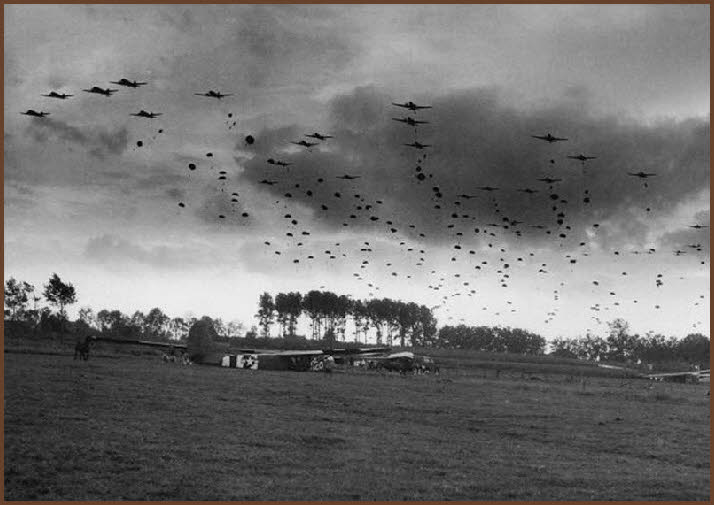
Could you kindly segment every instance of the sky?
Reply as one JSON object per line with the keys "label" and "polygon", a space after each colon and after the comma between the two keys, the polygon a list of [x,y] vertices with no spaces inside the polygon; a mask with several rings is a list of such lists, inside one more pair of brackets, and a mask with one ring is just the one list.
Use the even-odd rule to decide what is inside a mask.
{"label": "sky", "polygon": [[[709,206],[709,5],[4,5],[4,272],[41,288],[54,272],[76,287],[78,300],[70,314],[85,306],[134,312],[159,307],[171,316],[212,316],[254,325],[259,294],[324,289],[362,299],[388,297],[432,306],[439,323],[521,327],[549,338],[607,332],[607,322],[622,316],[637,333],[652,331],[680,337],[695,331],[709,334],[709,227]],[[415,112],[393,105],[409,101],[433,107]],[[119,90],[108,97],[83,91],[94,86]],[[136,88],[109,84],[122,78],[148,83]],[[141,109],[162,114],[153,119],[130,116]],[[394,120],[408,117],[429,122],[415,127]],[[43,119],[19,114],[29,109],[51,113]],[[534,137],[548,133],[568,140],[550,143]],[[52,91],[74,95],[64,100],[41,96]],[[231,94],[221,99],[199,95],[210,90]],[[304,136],[315,131],[333,136],[325,141]],[[567,157],[581,154],[596,158],[583,162]],[[645,179],[627,174],[639,172],[657,174]],[[317,143],[308,147],[292,144],[301,140]],[[540,178],[562,179],[549,185]]]}

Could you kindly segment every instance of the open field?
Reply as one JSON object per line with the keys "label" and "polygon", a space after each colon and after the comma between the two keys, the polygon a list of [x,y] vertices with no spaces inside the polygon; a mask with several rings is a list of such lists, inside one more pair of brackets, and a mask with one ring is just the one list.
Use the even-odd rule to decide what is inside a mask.
{"label": "open field", "polygon": [[166,365],[154,357],[92,356],[89,362],[75,362],[71,356],[5,353],[5,498],[54,500],[119,499],[179,500],[334,499],[344,500],[509,499],[709,500],[709,385],[683,385],[600,377],[573,380],[569,373],[543,373],[531,381],[533,370],[522,373],[510,368],[497,378],[492,368],[448,367],[441,376],[402,376],[361,371],[327,374],[284,372],[252,372],[211,367]]}

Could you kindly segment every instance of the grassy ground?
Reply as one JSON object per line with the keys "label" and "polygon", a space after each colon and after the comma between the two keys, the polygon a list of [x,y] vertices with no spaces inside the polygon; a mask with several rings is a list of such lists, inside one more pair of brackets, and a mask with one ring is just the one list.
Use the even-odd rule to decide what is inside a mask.
{"label": "grassy ground", "polygon": [[169,365],[150,357],[95,357],[88,362],[76,362],[69,356],[5,353],[5,498],[11,500],[168,500],[320,500],[535,499],[572,500],[709,500],[709,400],[707,387],[598,377],[572,379],[569,374],[542,373],[532,381],[533,369],[522,374],[510,369],[498,375],[490,368],[447,369],[440,377],[385,375],[364,371],[328,374],[231,370],[211,367]]}

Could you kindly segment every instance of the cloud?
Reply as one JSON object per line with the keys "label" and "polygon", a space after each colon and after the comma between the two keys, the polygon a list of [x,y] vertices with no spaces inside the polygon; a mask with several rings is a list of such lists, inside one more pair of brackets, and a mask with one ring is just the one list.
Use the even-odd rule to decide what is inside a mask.
{"label": "cloud", "polygon": [[[709,229],[710,221],[710,210],[704,210],[696,213],[692,218],[691,223],[683,224],[680,229],[666,233],[660,237],[659,242],[664,249],[683,250],[690,254],[696,254],[700,256],[708,256],[710,251],[710,233]],[[708,227],[700,230],[689,227],[696,224]],[[691,245],[699,245],[699,248],[689,247]]]}
{"label": "cloud", "polygon": [[42,120],[32,121],[25,131],[37,142],[42,143],[57,139],[75,143],[85,147],[90,154],[99,158],[104,158],[110,155],[118,155],[126,150],[128,142],[128,131],[125,126],[109,129],[101,127],[83,128],[70,125],[60,120],[48,118]]}
{"label": "cloud", "polygon": [[[709,120],[699,119],[644,124],[611,116],[600,116],[590,109],[587,89],[575,88],[558,103],[546,108],[522,110],[504,103],[499,88],[464,90],[422,99],[434,106],[416,116],[431,122],[415,129],[390,119],[412,114],[389,104],[398,100],[376,87],[366,87],[335,98],[330,105],[332,139],[308,150],[285,150],[290,139],[295,140],[308,129],[294,125],[260,131],[260,155],[246,163],[243,177],[255,185],[265,177],[279,182],[263,188],[279,198],[290,192],[291,200],[312,209],[321,220],[336,229],[346,221],[358,228],[380,229],[390,219],[400,231],[413,236],[422,231],[428,240],[446,241],[457,229],[477,239],[473,229],[493,222],[504,224],[504,219],[523,221],[521,238],[511,228],[504,238],[537,245],[574,245],[585,238],[585,229],[598,222],[610,222],[613,233],[641,243],[647,234],[649,216],[672,211],[676,205],[709,185]],[[284,150],[281,159],[293,163],[289,171],[267,165],[263,156]],[[568,137],[569,141],[550,144],[530,137],[547,133]],[[658,173],[645,188],[642,180],[626,174],[641,171]],[[598,157],[585,165],[566,157],[582,153]],[[416,140],[434,145],[420,152],[404,145]],[[361,175],[356,181],[337,180],[336,176],[346,173]],[[549,236],[527,226],[546,225],[553,231]],[[545,177],[563,179],[551,187],[537,179]],[[490,193],[479,190],[480,185],[500,188]],[[516,190],[533,188],[539,192],[531,195]],[[567,234],[565,241],[552,240],[560,232]],[[558,213],[562,213],[563,225],[558,227]],[[378,215],[380,221],[369,221],[370,215]],[[419,169],[427,179],[418,181]],[[459,198],[463,193],[474,198]]]}
{"label": "cloud", "polygon": [[169,270],[194,266],[205,262],[204,256],[189,248],[161,245],[150,247],[145,247],[113,234],[104,234],[93,237],[88,240],[84,249],[84,257],[93,262],[101,264],[113,270],[122,270],[132,264],[139,265],[145,265],[162,270]]}

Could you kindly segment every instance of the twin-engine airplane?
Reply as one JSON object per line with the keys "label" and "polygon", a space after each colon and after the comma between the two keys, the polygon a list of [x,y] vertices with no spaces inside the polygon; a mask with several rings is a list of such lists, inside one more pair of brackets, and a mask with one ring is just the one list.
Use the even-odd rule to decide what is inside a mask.
{"label": "twin-engine airplane", "polygon": [[406,102],[402,104],[398,103],[392,103],[392,105],[408,109],[408,110],[415,111],[423,109],[429,109],[433,107],[431,106],[422,106],[418,105],[411,101]]}
{"label": "twin-engine airplane", "polygon": [[222,93],[211,90],[207,91],[209,92],[203,93],[195,93],[195,95],[200,96],[209,97],[219,99],[219,100],[223,98],[223,97],[232,96],[232,94],[222,94]]}
{"label": "twin-engine airplane", "polygon": [[578,154],[580,155],[572,156],[567,156],[568,158],[578,160],[584,163],[585,161],[593,159],[596,159],[596,157],[592,156],[586,156],[582,154]]}
{"label": "twin-engine airplane", "polygon": [[30,109],[25,112],[21,112],[20,114],[39,118],[43,118],[50,115],[50,113],[48,112],[37,112],[32,109]]}
{"label": "twin-engine airplane", "polygon": [[566,141],[569,139],[565,138],[559,138],[552,135],[548,132],[546,135],[542,136],[535,135],[531,135],[531,137],[549,142],[550,143],[560,141]]}
{"label": "twin-engine airplane", "polygon": [[123,78],[118,81],[110,81],[110,83],[127,87],[137,88],[139,87],[147,84],[147,82],[143,82],[131,81],[125,78]]}
{"label": "twin-engine airplane", "polygon": [[431,147],[431,145],[427,144],[422,144],[419,142],[417,141],[412,142],[414,143],[408,144],[403,144],[406,146],[412,147],[418,149],[423,149],[429,147]]}
{"label": "twin-engine airplane", "polygon": [[290,142],[296,145],[299,145],[303,147],[309,148],[317,144],[318,143],[308,142],[304,140],[299,140],[301,141],[292,141]]}
{"label": "twin-engine airplane", "polygon": [[93,86],[92,88],[88,89],[83,89],[83,91],[90,93],[96,94],[100,94],[105,96],[110,97],[113,93],[118,91],[117,89],[101,88],[97,86]]}
{"label": "twin-engine airplane", "polygon": [[60,94],[54,91],[52,91],[48,94],[44,94],[41,96],[48,97],[61,99],[63,100],[69,97],[70,97],[74,96],[70,94]]}
{"label": "twin-engine airplane", "polygon": [[146,118],[155,118],[162,115],[162,113],[160,113],[148,112],[142,109],[137,113],[132,113],[131,116],[141,117]]}
{"label": "twin-engine airplane", "polygon": [[306,137],[314,138],[323,141],[334,137],[330,135],[322,134],[315,132],[316,133],[309,134],[305,134]]}
{"label": "twin-engine airplane", "polygon": [[419,124],[428,124],[429,122],[427,121],[417,120],[413,118],[409,117],[404,117],[406,118],[392,118],[393,120],[404,123],[411,126],[416,126]]}

